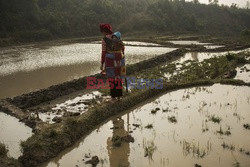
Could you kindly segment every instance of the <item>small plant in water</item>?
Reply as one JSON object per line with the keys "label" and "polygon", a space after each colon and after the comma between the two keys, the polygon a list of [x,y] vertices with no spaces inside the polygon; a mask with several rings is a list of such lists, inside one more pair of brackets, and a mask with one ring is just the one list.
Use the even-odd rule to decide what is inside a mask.
{"label": "small plant in water", "polygon": [[154,128],[153,127],[153,125],[151,124],[147,124],[149,125],[145,126],[145,128],[150,129]]}
{"label": "small plant in water", "polygon": [[240,167],[240,163],[239,162],[235,162],[237,163],[233,164],[234,167]]}
{"label": "small plant in water", "polygon": [[245,124],[242,126],[246,129],[250,130],[250,124]]}
{"label": "small plant in water", "polygon": [[177,118],[176,120],[175,116],[172,116],[168,117],[168,120],[172,123],[177,123]]}
{"label": "small plant in water", "polygon": [[250,155],[250,151],[246,151],[245,149],[241,148],[240,147],[239,152],[240,152],[244,154],[249,156]]}
{"label": "small plant in water", "polygon": [[152,110],[151,111],[152,114],[156,114],[158,110],[159,112],[160,108],[158,107]]}
{"label": "small plant in water", "polygon": [[144,153],[144,157],[147,157],[152,160],[152,157],[154,152],[157,148],[152,140],[151,142],[147,142],[147,145],[145,142]]}
{"label": "small plant in water", "polygon": [[220,126],[220,130],[216,132],[219,133],[221,135],[226,135],[227,136],[231,135],[230,128],[229,128],[225,131],[224,132]]}
{"label": "small plant in water", "polygon": [[221,146],[225,149],[228,149],[234,151],[235,150],[235,146],[231,145],[233,144],[229,145],[224,142],[223,143]]}
{"label": "small plant in water", "polygon": [[210,130],[206,127],[207,128],[203,128],[202,131],[203,133],[208,131]]}
{"label": "small plant in water", "polygon": [[217,116],[213,115],[208,119],[211,121],[215,123],[219,123],[218,124],[220,123],[222,119],[219,117],[215,117]]}
{"label": "small plant in water", "polygon": [[165,112],[169,112],[170,111],[169,108],[165,108],[167,109],[164,109],[161,111]]}
{"label": "small plant in water", "polygon": [[183,143],[183,151],[185,152],[183,152],[186,157],[188,154],[192,154],[196,156],[198,158],[204,158],[206,155],[206,151],[204,149],[200,148],[199,143],[198,144],[192,143],[190,143],[184,140]]}

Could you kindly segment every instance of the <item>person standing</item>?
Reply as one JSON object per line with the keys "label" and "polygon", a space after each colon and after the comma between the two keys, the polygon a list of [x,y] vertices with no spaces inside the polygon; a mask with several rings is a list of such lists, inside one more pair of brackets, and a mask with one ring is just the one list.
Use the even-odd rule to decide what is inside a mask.
{"label": "person standing", "polygon": [[[108,24],[100,24],[100,30],[103,36],[102,43],[102,48],[101,65],[100,69],[103,71],[103,74],[106,74],[109,81],[110,87],[110,96],[111,96],[113,100],[119,99],[121,98],[123,94],[122,89],[122,81],[121,74],[125,75],[124,74],[125,66],[125,61],[123,64],[124,54],[124,44],[120,41],[121,35],[119,32],[117,32],[113,34],[112,30],[112,26]],[[111,46],[112,42],[116,41],[117,40],[116,44]]]}

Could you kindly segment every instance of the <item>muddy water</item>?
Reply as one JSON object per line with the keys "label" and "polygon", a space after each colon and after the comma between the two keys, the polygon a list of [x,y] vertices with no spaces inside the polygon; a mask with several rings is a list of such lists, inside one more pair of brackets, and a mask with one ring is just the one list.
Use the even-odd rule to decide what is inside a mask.
{"label": "muddy water", "polygon": [[211,43],[202,43],[198,41],[188,41],[176,40],[174,41],[168,41],[168,42],[179,45],[203,45],[205,48],[210,49],[214,49],[224,47],[223,45],[215,45]]}
{"label": "muddy water", "polygon": [[161,46],[159,44],[151,43],[142,42],[136,41],[124,41],[125,45],[133,45],[137,46],[135,45],[140,46],[149,46],[147,45],[152,46]]}
{"label": "muddy water", "polygon": [[237,72],[237,76],[236,74],[235,79],[239,79],[244,81],[245,82],[250,82],[250,65],[248,64],[245,65],[241,67],[236,68]]}
{"label": "muddy water", "polygon": [[22,123],[20,123],[18,119],[1,112],[0,110],[0,142],[5,144],[7,147],[9,151],[9,156],[16,158],[18,158],[21,154],[20,142],[23,141],[24,141],[32,135],[32,129],[26,126]]}
{"label": "muddy water", "polygon": [[211,43],[202,43],[198,41],[194,41],[182,40],[184,41],[180,40],[176,40],[174,41],[168,41],[168,42],[179,45],[205,45],[206,44],[207,45]]}
{"label": "muddy water", "polygon": [[[97,155],[102,160],[98,166],[109,166],[113,167],[122,166],[135,166],[152,167],[169,166],[173,167],[180,166],[184,166],[191,167],[197,164],[204,166],[232,166],[238,162],[240,166],[248,166],[250,163],[250,156],[246,154],[250,149],[250,130],[244,129],[243,124],[250,124],[250,87],[245,87],[227,86],[218,84],[208,87],[200,87],[180,90],[163,95],[153,100],[134,109],[125,115],[120,115],[121,119],[117,118],[112,119],[94,131],[81,141],[75,144],[75,146],[65,151],[49,163],[43,165],[48,167],[87,166],[84,162],[90,159],[89,157]],[[117,136],[125,136],[131,134],[135,139],[134,143],[129,143],[123,142],[119,148],[112,145],[112,137]],[[153,115],[151,111],[159,107],[159,110]],[[151,129],[145,128],[148,124],[153,124]],[[139,127],[132,125],[137,123]],[[216,119],[221,121],[216,123]]]}
{"label": "muddy water", "polygon": [[[93,74],[100,72],[99,68],[100,64],[100,56],[101,48],[100,44],[90,43],[77,43],[65,45],[47,47],[43,46],[35,47],[31,46],[2,49],[0,51],[0,84],[1,90],[0,95],[0,99],[6,97],[11,97],[39,89],[43,88],[66,81]],[[173,48],[153,47],[147,47],[145,42],[145,46],[138,47],[132,46],[127,46],[125,52],[127,59],[127,64],[130,64],[154,57],[155,56],[175,50]]]}
{"label": "muddy water", "polygon": [[[56,103],[52,108],[52,112],[38,113],[39,114],[39,118],[44,122],[51,124],[55,123],[55,121],[53,121],[53,118],[58,117],[66,116],[70,114],[71,113],[77,113],[81,114],[85,112],[93,105],[93,101],[96,103],[100,103],[104,101],[104,100],[108,98],[107,96],[103,96],[101,95],[103,94],[98,91],[91,91],[93,92],[85,93],[82,95],[78,95],[78,96],[67,100],[60,103]],[[31,113],[34,114],[35,116],[35,113]]]}
{"label": "muddy water", "polygon": [[220,56],[224,56],[228,53],[235,53],[244,52],[248,52],[250,51],[249,47],[248,49],[246,49],[238,51],[221,52],[210,52],[212,53],[208,52],[191,52],[187,53],[177,61],[176,62],[182,63],[188,60],[197,61],[201,62],[206,59],[208,59],[214,57]]}

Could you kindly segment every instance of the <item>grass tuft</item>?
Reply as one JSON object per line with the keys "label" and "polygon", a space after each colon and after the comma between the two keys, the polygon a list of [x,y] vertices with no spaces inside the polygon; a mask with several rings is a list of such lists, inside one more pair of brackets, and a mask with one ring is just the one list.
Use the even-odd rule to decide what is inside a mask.
{"label": "grass tuft", "polygon": [[169,116],[168,118],[169,122],[173,123],[177,123],[177,120],[175,116]]}

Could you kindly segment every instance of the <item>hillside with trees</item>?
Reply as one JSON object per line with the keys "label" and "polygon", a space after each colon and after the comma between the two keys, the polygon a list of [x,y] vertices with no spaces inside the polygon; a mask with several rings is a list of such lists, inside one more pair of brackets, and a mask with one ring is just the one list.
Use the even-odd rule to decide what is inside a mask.
{"label": "hillside with trees", "polygon": [[61,38],[81,37],[98,35],[99,31],[98,27],[99,23],[106,22],[111,23],[115,29],[127,33],[145,32],[152,33],[190,33],[203,34],[226,35],[234,34],[239,35],[241,32],[250,28],[250,9],[241,9],[234,5],[230,7],[226,6],[220,6],[213,2],[209,5],[200,4],[197,0],[193,2],[185,2],[185,0],[108,0],[7,0],[0,0],[0,36],[1,40],[8,40],[12,39],[20,41],[45,40]]}

